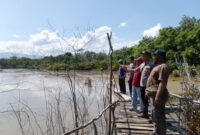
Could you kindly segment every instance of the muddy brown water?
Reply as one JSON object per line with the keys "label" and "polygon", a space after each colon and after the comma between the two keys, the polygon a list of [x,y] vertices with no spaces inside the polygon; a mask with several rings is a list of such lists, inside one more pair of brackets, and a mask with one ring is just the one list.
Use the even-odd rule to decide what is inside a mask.
{"label": "muddy brown water", "polygon": [[[73,129],[73,111],[72,104],[71,100],[72,98],[68,81],[67,77],[63,74],[51,73],[29,70],[20,69],[16,70],[12,69],[5,69],[0,72],[0,135],[21,135],[21,133],[15,112],[22,111],[19,116],[26,135],[31,134],[32,130],[34,131],[34,134],[39,134],[39,131],[37,127],[33,117],[29,109],[25,105],[29,106],[34,113],[37,118],[38,122],[43,130],[45,131],[46,127],[46,118],[48,111],[46,103],[56,106],[56,101],[55,99],[59,97],[59,93],[60,91],[61,109],[61,113],[64,118],[67,129],[65,130]],[[76,81],[77,101],[82,110],[84,103],[87,109],[88,113],[87,120],[97,115],[97,114],[103,107],[103,95],[105,95],[106,89],[106,82],[108,74],[100,74],[95,75],[91,72],[78,72],[76,75]],[[89,77],[92,81],[92,87],[88,87],[85,80]],[[32,125],[31,126],[27,117],[23,112],[29,113]],[[83,104],[83,96],[85,99]]]}

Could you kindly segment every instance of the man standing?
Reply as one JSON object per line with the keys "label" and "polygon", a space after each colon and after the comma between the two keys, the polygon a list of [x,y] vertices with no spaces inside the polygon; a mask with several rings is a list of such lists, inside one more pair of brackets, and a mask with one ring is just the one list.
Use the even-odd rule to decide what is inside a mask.
{"label": "man standing", "polygon": [[[131,97],[132,95],[132,84],[133,78],[133,74],[134,73],[130,72],[128,74],[129,78],[128,81],[129,87],[129,91]],[[129,56],[129,58],[128,59],[130,68],[132,68],[134,65],[134,57],[133,56]]]}
{"label": "man standing", "polygon": [[[130,110],[138,112],[137,108],[138,100],[139,98],[140,106],[140,112],[143,112],[143,104],[141,96],[141,91],[140,82],[141,74],[140,72],[137,72],[133,73],[132,89],[132,104],[133,108]],[[143,62],[143,58],[141,57],[139,57],[136,59],[135,60],[136,65],[132,67],[134,68],[132,69],[138,69],[142,62]]]}
{"label": "man standing", "polygon": [[152,60],[151,53],[147,51],[145,51],[141,53],[141,55],[143,59],[144,63],[143,64],[142,63],[140,67],[141,77],[140,82],[141,92],[141,96],[143,103],[144,107],[143,109],[143,113],[141,117],[145,118],[149,118],[148,113],[148,108],[149,104],[148,101],[148,97],[145,96],[145,92],[147,81],[148,78],[150,74],[154,64]]}
{"label": "man standing", "polygon": [[148,79],[147,84],[147,88],[149,88],[152,86],[156,86],[157,91],[154,97],[150,97],[153,99],[153,110],[152,115],[155,128],[154,131],[156,135],[164,135],[166,134],[166,130],[165,111],[165,104],[169,96],[167,88],[168,79],[169,75],[169,68],[165,62],[166,60],[166,55],[165,51],[161,50],[156,50],[158,51],[154,52],[155,65]]}
{"label": "man standing", "polygon": [[121,59],[118,61],[119,65],[118,76],[119,82],[120,92],[124,94],[126,94],[126,84],[125,83],[126,71],[123,67],[123,60]]}

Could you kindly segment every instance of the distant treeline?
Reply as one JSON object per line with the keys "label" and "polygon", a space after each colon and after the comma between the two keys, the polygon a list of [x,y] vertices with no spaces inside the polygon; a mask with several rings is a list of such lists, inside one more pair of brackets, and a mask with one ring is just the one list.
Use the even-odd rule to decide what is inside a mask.
{"label": "distant treeline", "polygon": [[[144,50],[149,50],[147,51],[153,52],[157,49],[163,49],[166,51],[168,63],[172,69],[176,69],[175,56],[181,58],[185,58],[190,65],[200,66],[200,20],[193,17],[184,16],[177,27],[166,27],[161,29],[159,35],[156,37],[145,37],[136,45],[132,47],[128,48],[123,48],[114,52],[114,59],[113,61],[114,67],[112,68],[117,69],[117,60],[122,59],[127,60],[128,56],[133,55],[136,57]],[[93,69],[100,70],[104,70],[108,69],[108,55],[104,53],[98,53],[87,51],[85,52],[80,52],[75,55],[69,52],[55,57],[51,56],[46,57],[39,59],[20,58],[12,57],[9,59],[0,59],[0,64],[1,68],[32,68],[37,69],[60,70],[72,69],[81,70],[89,70]]]}
{"label": "distant treeline", "polygon": [[107,54],[103,53],[98,53],[86,51],[87,52],[76,53],[76,55],[71,54],[73,53],[68,52],[62,55],[54,56],[56,57],[51,56],[47,56],[43,58],[39,59],[22,58],[12,57],[8,59],[0,59],[0,62],[1,68],[21,68],[36,69],[55,70],[69,70],[73,69],[80,70],[90,70],[94,69],[101,70],[106,70],[107,68]]}

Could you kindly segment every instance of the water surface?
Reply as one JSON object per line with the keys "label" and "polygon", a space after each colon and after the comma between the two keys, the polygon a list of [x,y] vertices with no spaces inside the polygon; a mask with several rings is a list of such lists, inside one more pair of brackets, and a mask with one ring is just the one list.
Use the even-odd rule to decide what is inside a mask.
{"label": "water surface", "polygon": [[[29,135],[28,134],[34,131],[33,135],[34,134],[39,134],[40,132],[35,121],[34,116],[36,117],[39,124],[44,132],[48,124],[49,113],[54,117],[55,124],[56,126],[56,119],[57,113],[56,109],[58,105],[58,99],[60,102],[59,107],[66,127],[66,131],[73,128],[73,115],[72,96],[69,85],[69,79],[63,72],[61,76],[56,73],[50,74],[46,72],[35,71],[31,70],[17,69],[19,70],[4,70],[0,72],[0,133],[3,135],[20,135],[21,133],[19,122],[20,121],[24,129],[25,134]],[[90,118],[96,116],[98,111],[103,107],[103,96],[106,91],[106,80],[107,75],[99,74],[95,75],[91,72],[77,72],[76,75],[76,80],[75,85],[77,97],[77,102],[79,105],[79,111],[82,111],[82,113],[87,112],[87,118],[85,121]],[[89,77],[92,81],[92,87],[85,86],[85,81]],[[87,107],[87,111],[83,110]],[[72,78],[73,81],[73,75]]]}

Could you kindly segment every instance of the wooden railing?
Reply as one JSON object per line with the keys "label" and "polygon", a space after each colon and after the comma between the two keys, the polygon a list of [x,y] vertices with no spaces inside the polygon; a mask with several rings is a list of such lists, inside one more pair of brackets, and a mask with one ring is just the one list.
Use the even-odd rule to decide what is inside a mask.
{"label": "wooden railing", "polygon": [[[184,100],[190,99],[186,97],[185,97],[172,93],[170,93],[170,96],[173,97]],[[199,104],[200,106],[200,101],[195,100],[191,101],[196,104]]]}
{"label": "wooden railing", "polygon": [[170,104],[167,104],[167,107],[170,107],[166,109],[168,111],[166,112],[173,113],[177,114],[177,121],[176,121],[178,125],[177,126],[177,132],[178,130],[180,134],[184,133],[186,128],[187,127],[185,118],[184,113],[186,112],[184,112],[185,110],[184,109],[185,103],[191,102],[192,104],[200,106],[200,101],[190,99],[189,97],[183,96],[178,95],[173,93],[170,93],[170,96],[173,100],[171,107]]}

